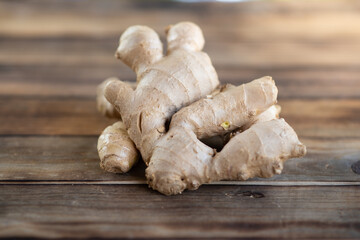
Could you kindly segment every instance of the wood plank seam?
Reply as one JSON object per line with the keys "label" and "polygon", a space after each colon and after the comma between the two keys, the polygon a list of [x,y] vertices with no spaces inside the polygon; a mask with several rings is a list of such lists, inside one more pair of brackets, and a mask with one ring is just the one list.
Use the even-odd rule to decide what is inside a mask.
{"label": "wood plank seam", "polygon": [[[222,181],[220,182],[216,182],[205,184],[206,185],[232,185],[237,186],[235,185],[254,186],[360,186],[360,182],[358,181],[337,182],[323,181]],[[48,180],[40,181],[26,181],[10,180],[8,181],[0,181],[0,185],[143,185],[148,183],[144,180],[120,181],[46,181]]]}

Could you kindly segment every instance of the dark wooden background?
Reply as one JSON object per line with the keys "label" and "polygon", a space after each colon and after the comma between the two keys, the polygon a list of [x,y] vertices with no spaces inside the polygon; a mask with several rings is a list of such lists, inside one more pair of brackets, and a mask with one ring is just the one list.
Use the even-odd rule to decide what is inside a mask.
{"label": "dark wooden background", "polygon": [[[239,237],[276,238],[360,238],[360,1],[260,1],[237,3],[186,3],[159,1],[37,1],[0,1],[0,237],[101,238],[131,237],[138,238],[232,238]],[[135,81],[135,74],[113,57],[120,34],[126,27],[136,24],[146,24],[157,30],[163,40],[165,26],[183,20],[193,21],[202,27],[206,40],[205,50],[212,59],[221,81],[240,84],[265,75],[273,76],[279,89],[279,102],[283,108],[282,116],[294,127],[300,138],[309,148],[306,158],[288,160],[282,175],[269,179],[254,179],[244,182],[228,182],[200,187],[198,191],[188,191],[179,196],[167,197],[151,190],[144,184],[144,165],[140,164],[128,174],[118,175],[103,172],[99,167],[96,145],[98,134],[112,122],[97,114],[95,103],[95,88],[103,79],[115,75],[124,80]]]}

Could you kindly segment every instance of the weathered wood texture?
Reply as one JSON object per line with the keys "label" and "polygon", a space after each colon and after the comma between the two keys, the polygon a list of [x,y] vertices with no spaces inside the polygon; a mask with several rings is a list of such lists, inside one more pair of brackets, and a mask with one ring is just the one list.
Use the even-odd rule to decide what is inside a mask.
{"label": "weathered wood texture", "polygon": [[[99,135],[104,128],[117,120],[104,118],[97,112],[94,98],[89,99],[30,97],[13,97],[0,98],[0,111],[2,114],[0,118],[0,135],[92,135],[90,136]],[[300,137],[337,138],[352,138],[360,137],[360,99],[345,99],[341,100],[327,99],[318,100],[304,99],[283,99],[278,102],[282,107],[281,117],[285,118],[288,123],[292,125]]]}
{"label": "weathered wood texture", "polygon": [[144,185],[119,186],[103,185],[81,186],[45,186],[1,185],[0,189],[3,193],[0,197],[1,218],[7,221],[0,221],[0,236],[69,238],[102,237],[116,238],[121,237],[157,238],[164,237],[221,238],[234,237],[241,238],[256,237],[266,239],[278,237],[287,239],[300,237],[316,238],[322,235],[322,239],[332,238],[345,239],[356,239],[360,233],[359,206],[360,192],[359,187],[268,187],[246,186],[202,186],[199,190],[172,197],[166,197],[150,190]]}
{"label": "weathered wood texture", "polygon": [[[159,32],[164,40],[164,28],[169,24],[184,20],[196,21],[203,29],[206,40],[206,50],[212,58],[222,82],[242,83],[266,75],[271,75],[276,79],[280,90],[280,97],[310,97],[314,98],[329,97],[360,97],[359,84],[360,58],[356,53],[360,51],[360,26],[359,7],[357,1],[332,1],[325,4],[320,1],[310,1],[306,3],[265,1],[234,4],[208,3],[204,4],[189,4],[170,2],[109,1],[105,4],[100,4],[95,1],[87,1],[84,8],[80,3],[60,3],[56,0],[44,2],[38,1],[21,2],[7,1],[0,1],[0,74],[1,82],[0,95],[85,96],[94,96],[95,85],[109,76],[118,76],[124,80],[134,80],[135,76],[128,68],[113,57],[120,33],[131,24],[148,24]],[[20,12],[24,12],[23,17],[19,17]],[[22,88],[18,87],[17,83],[22,83]]]}
{"label": "weathered wood texture", "polygon": [[[170,1],[97,1],[93,0],[79,1],[48,0],[12,1],[0,0],[0,238],[23,238],[34,237],[57,238],[171,238],[279,238],[360,239],[360,231],[360,66],[360,4],[358,0],[262,1],[234,3],[185,3]],[[293,126],[300,138],[308,146],[308,153],[304,158],[289,160],[282,174],[269,179],[254,179],[229,185],[203,186],[197,191],[188,191],[179,196],[166,197],[148,189],[144,183],[144,164],[140,164],[129,173],[124,175],[106,173],[100,169],[96,148],[97,137],[103,129],[115,120],[104,119],[95,109],[95,86],[108,77],[116,76],[123,80],[135,81],[134,73],[113,57],[120,34],[128,25],[143,24],[151,26],[165,39],[164,30],[165,26],[184,20],[194,21],[202,27],[206,40],[205,50],[211,57],[221,81],[240,84],[268,74],[274,78],[279,89],[279,103],[282,107],[282,116]]]}
{"label": "weathered wood texture", "polygon": [[[47,137],[38,136],[34,137],[0,137],[0,177],[0,181],[77,181],[114,181],[119,184],[124,184],[145,182],[144,173],[145,166],[142,162],[127,174],[115,174],[107,173],[100,169],[98,155],[96,149],[97,137]],[[359,160],[360,152],[360,137],[340,140],[328,138],[321,139],[304,137],[303,142],[309,146],[308,153],[304,158],[290,160],[285,164],[285,168],[282,174],[269,179],[251,179],[251,185],[253,181],[284,182],[313,182],[315,181],[326,182],[330,185],[335,182],[360,182],[360,174],[356,174],[350,167]]]}

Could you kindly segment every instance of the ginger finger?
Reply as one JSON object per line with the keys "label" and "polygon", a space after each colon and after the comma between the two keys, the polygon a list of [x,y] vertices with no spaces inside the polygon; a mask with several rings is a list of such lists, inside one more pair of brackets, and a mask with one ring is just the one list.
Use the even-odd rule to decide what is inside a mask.
{"label": "ginger finger", "polygon": [[[120,81],[117,77],[112,77],[107,79],[97,86],[97,100],[96,98],[97,103],[97,108],[100,113],[104,116],[108,117],[109,118],[115,118],[121,120],[121,116],[120,114],[112,104],[106,99],[105,94],[105,87],[109,82],[114,81]],[[132,82],[123,82],[126,84],[134,90],[136,87],[136,83]]]}
{"label": "ginger finger", "polygon": [[106,83],[104,87],[104,95],[107,101],[113,105],[115,109],[119,112],[122,119],[124,120],[123,115],[127,114],[128,109],[125,107],[129,105],[132,100],[134,91],[128,84],[120,80],[113,78],[106,82]]}
{"label": "ginger finger", "polygon": [[229,140],[235,135],[240,132],[242,132],[249,128],[254,124],[260,122],[264,122],[279,118],[280,110],[281,112],[281,107],[278,105],[273,105],[260,114],[255,116],[247,123],[240,128],[234,130],[234,131],[223,134],[212,136],[208,138],[199,139],[207,145],[220,151]]}
{"label": "ginger finger", "polygon": [[275,119],[267,122],[259,122],[253,125],[247,130],[234,136],[225,146],[220,153],[217,154],[212,161],[211,167],[207,169],[207,175],[211,177],[210,181],[231,180],[246,180],[255,177],[261,177],[265,178],[273,176],[275,174],[280,174],[283,168],[283,164],[288,158],[299,157],[306,155],[306,148],[299,140],[294,130],[286,123],[284,119]]}
{"label": "ginger finger", "polygon": [[97,147],[100,159],[100,167],[109,172],[119,173],[123,173],[128,172],[131,168],[137,161],[139,157],[138,152],[134,144],[128,135],[124,124],[120,121],[108,127],[103,131],[98,140]]}
{"label": "ginger finger", "polygon": [[[115,56],[123,61],[127,65],[139,76],[149,65],[154,63],[162,59],[163,55],[163,49],[162,44],[157,33],[152,29],[146,26],[137,25],[128,28],[121,36],[119,41],[119,45],[116,51]],[[142,79],[137,79],[137,82],[141,80]]]}
{"label": "ginger finger", "polygon": [[232,131],[248,123],[251,118],[258,115],[274,104],[276,101],[278,91],[271,77],[264,77],[242,85],[237,87],[229,86],[224,90],[219,93],[212,98],[202,99],[182,109],[173,116],[171,121],[170,128],[181,126],[192,130],[196,135],[200,139],[209,137]]}
{"label": "ginger finger", "polygon": [[260,114],[256,116],[250,121],[246,124],[241,127],[240,131],[244,131],[249,128],[254,124],[260,122],[264,122],[279,118],[279,115],[281,111],[281,106],[279,105],[273,105]]}
{"label": "ginger finger", "polygon": [[252,126],[247,130],[238,134],[229,141],[220,153],[217,153],[197,139],[194,133],[185,128],[178,127],[170,130],[167,135],[160,140],[154,150],[149,166],[146,170],[146,175],[150,187],[166,195],[178,194],[187,189],[195,190],[202,184],[222,180],[245,180],[252,177],[270,177],[274,174],[280,174],[283,166],[283,162],[290,158],[303,156],[306,152],[305,146],[299,141],[295,132],[283,119],[275,119],[267,122],[260,122]]}
{"label": "ginger finger", "polygon": [[98,84],[97,91],[97,99],[96,97],[97,107],[98,111],[104,116],[111,118],[121,119],[121,117],[119,113],[115,108],[105,97],[105,87],[108,82],[114,80],[112,79],[118,80],[115,78],[108,78],[99,85]]}
{"label": "ginger finger", "polygon": [[182,22],[175,25],[171,25],[166,29],[167,37],[167,44],[168,42],[167,50],[168,54],[175,50],[180,48],[191,51],[201,51],[203,48],[205,42],[203,37],[202,30],[196,25],[190,22]]}

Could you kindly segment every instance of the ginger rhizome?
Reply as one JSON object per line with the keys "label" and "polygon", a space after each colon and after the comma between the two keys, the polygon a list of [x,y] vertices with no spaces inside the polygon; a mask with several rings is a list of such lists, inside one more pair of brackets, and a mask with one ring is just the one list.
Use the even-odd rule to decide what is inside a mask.
{"label": "ginger rhizome", "polygon": [[[279,119],[280,106],[276,105],[278,89],[271,77],[264,77],[239,86],[227,85],[219,87],[219,81],[215,70],[207,54],[202,51],[204,40],[201,29],[195,24],[188,22],[182,22],[167,28],[167,53],[163,55],[162,44],[156,32],[145,26],[134,26],[129,28],[122,34],[116,56],[135,71],[137,78],[137,85],[135,90],[127,83],[114,78],[105,81],[98,89],[98,108],[104,115],[119,118],[119,122],[105,129],[99,139],[98,146],[102,169],[113,172],[127,172],[138,158],[137,148],[148,167],[145,172],[149,186],[166,195],[178,194],[187,189],[197,189],[201,184],[224,180],[244,180],[254,177],[270,177],[275,174],[280,174],[285,160],[290,158],[303,156],[306,152],[306,147],[299,141],[295,132],[283,119]],[[223,147],[219,152],[205,143],[209,143],[217,138]]]}
{"label": "ginger rhizome", "polygon": [[163,56],[162,44],[157,34],[150,28],[143,26],[134,26],[127,29],[120,38],[120,43],[115,55],[136,72],[138,85],[135,90],[120,80],[115,80],[108,82],[105,88],[105,96],[109,102],[113,104],[120,114],[130,137],[138,148],[145,162],[149,163],[153,147],[156,141],[166,133],[166,124],[176,111],[209,94],[218,86],[219,82],[215,71],[207,54],[201,51],[204,41],[200,28],[192,23],[180,23],[169,28],[167,32],[168,46],[167,56]]}
{"label": "ginger rhizome", "polygon": [[103,132],[99,138],[97,147],[100,159],[100,166],[105,170],[109,172],[120,173],[124,173],[129,171],[133,165],[138,161],[139,155],[137,150],[134,144],[127,133],[125,125],[120,120],[112,125],[107,127]]}

